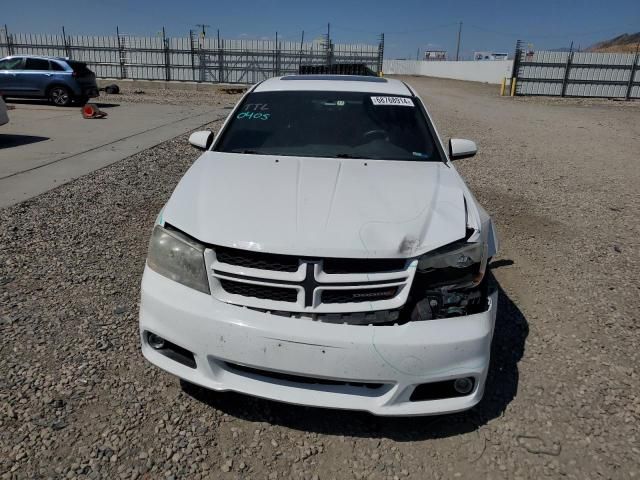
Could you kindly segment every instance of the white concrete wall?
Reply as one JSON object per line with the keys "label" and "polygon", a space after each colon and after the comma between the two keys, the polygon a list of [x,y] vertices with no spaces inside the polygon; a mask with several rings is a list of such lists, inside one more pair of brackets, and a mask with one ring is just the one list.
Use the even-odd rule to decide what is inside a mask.
{"label": "white concrete wall", "polygon": [[401,74],[406,75],[416,75],[436,77],[481,82],[496,84],[500,84],[504,77],[510,77],[513,64],[513,60],[497,61],[425,61],[403,60],[384,60],[383,65],[383,73],[386,75]]}

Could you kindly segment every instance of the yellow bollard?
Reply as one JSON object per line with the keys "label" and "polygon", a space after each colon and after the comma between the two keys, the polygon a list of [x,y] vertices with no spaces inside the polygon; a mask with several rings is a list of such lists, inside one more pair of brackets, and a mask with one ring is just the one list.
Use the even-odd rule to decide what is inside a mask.
{"label": "yellow bollard", "polygon": [[516,88],[516,78],[512,78],[511,87],[511,93],[510,91],[512,98],[515,94]]}
{"label": "yellow bollard", "polygon": [[501,84],[500,92],[500,96],[504,96],[504,94],[506,83],[506,77],[503,77]]}

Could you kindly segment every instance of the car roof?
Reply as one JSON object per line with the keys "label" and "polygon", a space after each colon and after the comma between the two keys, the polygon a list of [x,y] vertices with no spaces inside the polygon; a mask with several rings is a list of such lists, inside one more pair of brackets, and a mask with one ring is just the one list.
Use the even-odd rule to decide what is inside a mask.
{"label": "car roof", "polygon": [[60,61],[65,61],[65,62],[69,61],[69,58],[53,56],[34,55],[28,54],[15,54],[17,55],[13,55],[7,56],[1,59],[0,60],[15,58],[35,58]]}
{"label": "car roof", "polygon": [[398,80],[370,76],[348,75],[290,75],[279,77],[271,78],[262,82],[255,87],[254,92],[289,91],[342,91],[361,92],[377,94],[400,95],[412,95],[412,91],[402,82]]}

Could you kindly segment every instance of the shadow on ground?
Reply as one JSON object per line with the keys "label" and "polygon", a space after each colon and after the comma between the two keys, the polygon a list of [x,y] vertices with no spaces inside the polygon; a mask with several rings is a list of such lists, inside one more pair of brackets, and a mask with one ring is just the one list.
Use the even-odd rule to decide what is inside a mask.
{"label": "shadow on ground", "polygon": [[[13,104],[16,105],[36,105],[50,107],[54,109],[61,109],[61,111],[77,108],[81,108],[82,104],[75,102],[67,106],[56,106],[54,105],[46,99],[41,98],[17,99],[11,98],[5,101],[9,105]],[[97,105],[101,108],[111,108],[120,106],[120,104],[104,102],[100,102],[100,97],[89,99],[87,103],[93,103]]]}
{"label": "shadow on ground", "polygon": [[11,134],[0,134],[0,149],[9,148],[36,143],[44,141],[49,140],[49,137],[27,135]]}
{"label": "shadow on ground", "polygon": [[523,355],[528,331],[528,323],[520,310],[498,284],[499,294],[498,311],[492,347],[492,359],[483,400],[472,410],[457,414],[423,417],[396,418],[392,417],[377,417],[365,412],[352,412],[291,405],[234,393],[218,393],[182,382],[183,391],[197,400],[230,415],[252,422],[266,422],[295,429],[333,435],[342,435],[355,437],[390,438],[397,441],[412,441],[447,437],[471,432],[492,419],[499,417],[517,394],[519,377],[518,364]]}

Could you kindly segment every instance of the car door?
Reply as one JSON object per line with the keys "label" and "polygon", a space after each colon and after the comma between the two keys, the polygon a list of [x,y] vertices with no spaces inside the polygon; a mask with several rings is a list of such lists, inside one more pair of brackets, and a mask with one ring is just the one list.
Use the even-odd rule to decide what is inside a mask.
{"label": "car door", "polygon": [[24,60],[22,57],[12,57],[0,61],[0,92],[5,96],[9,96],[12,94],[17,94],[20,90],[18,83],[18,78],[17,74],[21,70]]}
{"label": "car door", "polygon": [[52,73],[49,69],[49,62],[47,59],[32,57],[26,57],[23,69],[17,73],[17,82],[23,96],[36,96],[40,97],[45,96],[47,87]]}

